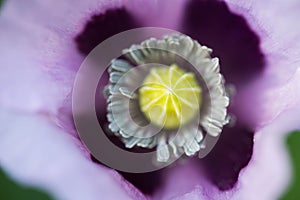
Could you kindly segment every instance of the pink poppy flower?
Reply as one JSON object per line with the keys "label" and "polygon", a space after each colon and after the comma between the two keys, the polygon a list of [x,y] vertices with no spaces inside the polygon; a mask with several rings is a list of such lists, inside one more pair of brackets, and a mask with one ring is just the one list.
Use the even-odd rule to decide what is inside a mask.
{"label": "pink poppy flower", "polygon": [[[272,1],[265,2],[228,0],[224,1],[190,0],[143,1],[139,0],[111,0],[63,1],[59,2],[30,0],[22,2],[14,0],[6,0],[0,13],[0,63],[2,71],[0,75],[0,118],[2,123],[0,141],[0,164],[6,172],[19,182],[44,188],[57,199],[211,199],[277,199],[285,189],[290,180],[290,167],[283,141],[284,133],[299,127],[295,118],[299,113],[299,58],[300,54],[298,41],[300,32],[295,25],[299,13],[296,9],[300,6],[297,1],[291,0],[286,2]],[[169,28],[179,31],[213,49],[213,56],[220,58],[221,70],[227,82],[236,86],[236,94],[230,104],[229,110],[236,118],[235,127],[225,126],[218,142],[211,153],[203,159],[191,158],[158,171],[139,174],[120,172],[105,166],[95,160],[78,136],[72,118],[71,97],[74,80],[79,67],[89,52],[100,43],[109,37],[126,30],[147,26],[153,26]],[[104,97],[99,97],[97,110],[100,123],[106,124],[106,103]],[[99,87],[103,88],[108,82],[101,82]],[[114,137],[117,143],[119,138]]]}

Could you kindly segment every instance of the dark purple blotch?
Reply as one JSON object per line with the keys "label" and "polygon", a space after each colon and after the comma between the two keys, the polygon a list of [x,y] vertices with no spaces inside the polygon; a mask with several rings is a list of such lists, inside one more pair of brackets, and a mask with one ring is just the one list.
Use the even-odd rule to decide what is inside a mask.
{"label": "dark purple blotch", "polygon": [[84,30],[80,34],[76,36],[75,40],[77,45],[78,50],[83,54],[86,55],[93,49],[103,41],[108,38],[114,35],[127,30],[140,27],[139,22],[135,19],[133,17],[125,8],[118,8],[116,9],[112,9],[108,10],[104,13],[92,16],[92,18],[86,23]]}
{"label": "dark purple blotch", "polygon": [[[182,24],[182,32],[197,40],[203,45],[205,45],[213,49],[213,57],[217,57],[220,59],[221,71],[224,76],[227,83],[233,83],[237,89],[237,93],[240,88],[262,72],[265,66],[265,61],[264,56],[260,48],[260,39],[256,34],[249,26],[247,22],[243,17],[231,12],[225,2],[214,0],[191,0],[186,6],[185,13]],[[213,150],[208,156],[198,162],[205,166],[208,178],[221,190],[228,190],[234,187],[237,181],[241,169],[247,166],[252,156],[253,148],[253,131],[242,122],[239,121],[234,127],[225,126],[223,130],[220,138]],[[234,108],[240,103],[237,99],[231,107]],[[235,116],[238,120],[240,116]],[[236,114],[229,111],[230,114]]]}
{"label": "dark purple blotch", "polygon": [[243,17],[231,12],[225,2],[213,0],[192,0],[187,4],[182,24],[182,32],[199,41],[201,45],[205,45],[213,49],[213,56],[220,58],[221,71],[227,82],[235,84],[238,88],[259,74],[265,68],[265,61],[264,56],[260,48],[260,39],[253,30],[252,31],[247,22]]}

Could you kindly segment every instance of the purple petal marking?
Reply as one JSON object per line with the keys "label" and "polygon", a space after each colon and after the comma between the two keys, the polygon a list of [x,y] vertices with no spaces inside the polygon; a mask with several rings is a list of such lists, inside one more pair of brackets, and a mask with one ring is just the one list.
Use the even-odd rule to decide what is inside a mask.
{"label": "purple petal marking", "polygon": [[[224,2],[218,1],[191,1],[187,4],[186,13],[183,22],[183,28],[184,32],[190,35],[201,43],[210,47],[213,49],[213,56],[220,57],[221,70],[225,77],[227,83],[233,83],[237,89],[237,92],[254,77],[260,74],[264,66],[264,57],[259,46],[259,38],[250,28],[244,18],[229,11],[228,7]],[[246,166],[251,158],[253,147],[253,132],[248,130],[245,125],[241,125],[240,122],[234,128],[225,127],[218,142],[211,153],[207,157],[200,161],[205,166],[209,179],[221,190],[228,190],[233,188],[238,179],[239,173],[242,168]],[[239,99],[235,98],[231,106],[235,108],[239,105]]]}
{"label": "purple petal marking", "polygon": [[211,181],[221,190],[228,190],[233,188],[238,179],[239,174],[242,168],[244,168],[249,162],[251,158],[253,149],[253,131],[251,131],[241,124],[236,124],[235,127],[225,127],[222,133],[218,142],[212,151],[208,156],[201,160],[199,160],[201,164],[203,164],[206,171],[206,174]]}
{"label": "purple petal marking", "polygon": [[260,43],[259,37],[253,32],[244,18],[229,11],[229,10],[225,2],[219,1],[201,1],[193,0],[187,4],[184,17],[182,24],[182,28],[183,32],[197,40],[202,44],[207,46],[213,49],[213,56],[220,58],[221,71],[228,83],[232,83],[239,87],[248,80],[259,74],[263,69],[265,64],[264,57],[259,47]]}
{"label": "purple petal marking", "polygon": [[76,43],[78,48],[80,52],[86,55],[93,49],[103,41],[108,38],[114,35],[127,30],[140,27],[136,19],[124,8],[119,8],[117,9],[112,9],[108,10],[104,13],[99,14],[93,16],[85,26],[84,30],[76,37]]}
{"label": "purple petal marking", "polygon": [[[278,1],[274,1],[270,0],[262,1],[251,0],[247,1],[233,0],[225,0],[231,11],[241,15],[245,18],[255,32],[255,33],[259,35],[263,52],[267,57],[268,66],[266,73],[272,73],[273,80],[269,79],[270,82],[283,83],[287,81],[294,73],[297,67],[294,62],[299,61],[300,51],[300,44],[294,41],[299,41],[300,37],[300,33],[299,26],[295,26],[300,14],[299,12],[300,2],[296,0]],[[284,61],[286,66],[276,63]]]}

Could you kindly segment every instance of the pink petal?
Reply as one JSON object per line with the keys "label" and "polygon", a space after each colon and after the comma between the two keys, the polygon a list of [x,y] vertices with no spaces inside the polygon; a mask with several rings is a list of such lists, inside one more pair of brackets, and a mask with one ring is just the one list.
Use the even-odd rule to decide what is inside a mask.
{"label": "pink petal", "polygon": [[188,193],[195,188],[201,187],[205,187],[209,185],[209,187],[212,187],[210,183],[206,180],[202,173],[203,171],[199,169],[199,164],[198,166],[190,159],[178,164],[174,166],[169,168],[164,175],[164,178],[165,182],[164,186],[160,188],[158,192],[155,194],[154,199],[171,199],[184,196]]}
{"label": "pink petal", "polygon": [[[60,103],[62,97],[56,83],[53,83],[51,77],[44,73],[37,62],[39,55],[34,52],[35,44],[30,41],[30,37],[34,35],[29,32],[25,32],[22,27],[13,25],[1,18],[0,19],[0,39],[1,45],[0,52],[1,56],[0,63],[2,72],[0,74],[0,104],[3,106],[25,111],[31,111],[38,112],[36,111],[46,110],[54,112]],[[24,34],[20,34],[21,31]]]}
{"label": "pink petal", "polygon": [[[261,47],[264,53],[269,57],[269,61],[272,66],[268,71],[268,73],[274,73],[275,77],[273,76],[274,79],[284,80],[288,79],[294,71],[296,66],[292,63],[299,58],[300,52],[299,43],[295,42],[295,41],[299,40],[300,35],[299,28],[295,24],[299,16],[299,10],[300,4],[298,0],[278,1],[254,1],[226,0],[226,1],[233,12],[243,15],[247,20],[252,28],[260,37],[262,42]],[[289,65],[285,67],[281,65],[275,65],[279,58],[280,61],[286,60]]]}
{"label": "pink petal", "polygon": [[129,185],[113,170],[95,164],[85,157],[82,152],[75,143],[73,138],[69,135],[62,132],[56,128],[42,115],[34,115],[17,112],[13,112],[2,109],[0,119],[2,123],[1,127],[0,150],[0,162],[2,167],[13,177],[20,182],[37,186],[44,188],[57,198],[60,199],[80,200],[85,199],[97,199],[101,198],[106,199],[145,199],[140,193]]}
{"label": "pink petal", "polygon": [[[0,79],[2,83],[0,90],[5,89],[5,96],[1,99],[0,103],[18,109],[35,111],[44,110],[54,112],[62,103],[64,99],[71,91],[75,74],[83,59],[76,47],[74,40],[76,36],[83,28],[87,20],[95,13],[102,12],[108,8],[112,8],[121,6],[120,1],[67,1],[60,2],[44,1],[36,1],[32,0],[24,2],[20,2],[15,0],[6,1],[2,9],[0,22],[1,30],[0,40],[2,45],[0,49],[1,57],[0,62],[3,71],[8,72],[1,74]],[[23,100],[22,104],[19,99]]]}
{"label": "pink petal", "polygon": [[[251,27],[261,39],[261,48],[266,58],[266,68],[263,74],[253,83],[249,85],[244,89],[243,94],[240,95],[241,99],[245,103],[241,103],[240,112],[247,116],[252,116],[251,121],[255,121],[261,126],[271,121],[275,118],[293,102],[295,98],[289,98],[283,97],[282,93],[274,93],[274,90],[281,88],[287,89],[284,85],[290,80],[299,66],[300,48],[300,44],[294,41],[299,41],[300,37],[300,30],[295,24],[300,15],[299,10],[300,5],[299,1],[294,0],[284,1],[254,1],[226,0],[226,1],[232,12],[242,15],[247,21]],[[257,109],[252,109],[252,106],[247,106],[247,100],[251,97],[256,101],[252,103],[258,105]],[[276,100],[279,96],[282,100]],[[291,96],[294,94],[288,94]]]}

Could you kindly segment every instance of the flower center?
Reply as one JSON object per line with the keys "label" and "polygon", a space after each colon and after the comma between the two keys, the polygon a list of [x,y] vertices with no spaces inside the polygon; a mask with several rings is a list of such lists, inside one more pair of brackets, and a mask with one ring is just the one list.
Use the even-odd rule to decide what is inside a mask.
{"label": "flower center", "polygon": [[130,148],[136,146],[146,148],[152,148],[156,146],[156,161],[161,162],[167,162],[173,157],[178,157],[183,153],[190,157],[206,147],[204,136],[208,135],[214,137],[219,136],[223,128],[228,122],[227,108],[230,100],[225,89],[225,81],[220,71],[219,60],[210,56],[212,50],[183,34],[166,35],[163,39],[150,38],[137,45],[133,45],[129,48],[123,50],[124,58],[113,59],[108,70],[110,83],[104,92],[107,97],[107,118],[109,122],[108,128],[125,143],[125,147]]}
{"label": "flower center", "polygon": [[199,110],[201,101],[201,88],[198,84],[194,74],[190,72],[187,72],[180,68],[175,64],[168,67],[156,67],[152,68],[144,80],[142,86],[139,90],[139,101],[140,107],[146,118],[156,125],[165,129],[175,129],[191,121]]}

